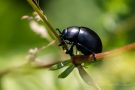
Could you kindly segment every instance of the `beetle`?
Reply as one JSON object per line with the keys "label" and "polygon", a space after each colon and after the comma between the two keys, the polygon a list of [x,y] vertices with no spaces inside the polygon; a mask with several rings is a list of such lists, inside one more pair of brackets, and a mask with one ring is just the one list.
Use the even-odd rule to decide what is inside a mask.
{"label": "beetle", "polygon": [[[69,54],[70,56],[74,56],[74,54],[73,47],[76,46],[77,50],[79,50],[82,54],[87,55],[88,55],[92,54],[95,61],[96,57],[95,59],[95,53],[99,53],[102,52],[102,43],[100,38],[97,33],[87,27],[77,26],[70,26],[72,27],[68,27],[61,32],[58,28],[57,30],[59,31],[60,37],[60,42],[59,46],[63,46],[63,49],[66,49],[66,54]],[[70,47],[67,46],[71,45],[70,46]],[[67,47],[64,47],[65,46]]]}

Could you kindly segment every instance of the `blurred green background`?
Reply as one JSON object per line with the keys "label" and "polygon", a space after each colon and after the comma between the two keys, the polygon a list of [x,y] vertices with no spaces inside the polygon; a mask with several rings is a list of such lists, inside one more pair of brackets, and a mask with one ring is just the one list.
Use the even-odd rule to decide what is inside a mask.
{"label": "blurred green background", "polygon": [[[59,28],[61,30],[69,26],[84,26],[89,27],[99,34],[102,40],[103,44],[103,51],[111,50],[116,48],[121,47],[130,43],[135,42],[135,0],[40,0],[40,5],[43,10],[47,16],[50,22],[55,28]],[[5,69],[26,62],[27,51],[31,48],[38,47],[50,43],[36,34],[32,31],[29,25],[29,22],[25,20],[21,20],[22,15],[31,15],[33,11],[29,4],[28,4],[26,0],[0,0],[0,41],[0,71]],[[65,79],[58,79],[57,76],[61,71],[57,71],[51,72],[46,69],[44,70],[33,70],[29,73],[18,73],[16,72],[5,76],[0,78],[0,90],[90,90],[90,87],[83,82],[78,74],[77,70],[73,70],[75,71]],[[102,90],[135,90],[135,62],[134,60],[135,56],[135,52],[133,51],[118,55],[114,57],[109,58],[105,58],[103,62],[98,63],[90,65],[86,70],[90,73],[97,83],[101,86]],[[44,54],[46,57],[51,58],[50,54],[56,58],[58,48],[53,46],[45,50]],[[61,56],[57,56],[59,61]],[[47,63],[47,59],[43,61]]]}

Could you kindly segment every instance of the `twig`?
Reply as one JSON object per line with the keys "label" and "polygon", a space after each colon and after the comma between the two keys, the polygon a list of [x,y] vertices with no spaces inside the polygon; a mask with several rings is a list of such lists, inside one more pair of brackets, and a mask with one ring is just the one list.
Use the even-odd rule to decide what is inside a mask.
{"label": "twig", "polygon": [[106,57],[120,54],[125,52],[131,50],[135,49],[135,43],[130,43],[132,44],[129,44],[120,48],[109,51],[104,52],[102,53],[96,54],[96,58],[99,59]]}
{"label": "twig", "polygon": [[[109,51],[104,52],[96,54],[95,56],[97,60],[101,60],[105,57],[109,57],[110,55],[110,57],[116,55],[123,53],[127,51],[135,49],[135,43],[130,43],[132,44],[129,44],[120,48]],[[77,55],[72,57],[71,58],[78,61],[75,62],[79,63],[83,62],[85,60],[89,60],[91,63],[93,60],[93,59],[92,55],[88,56],[81,55]],[[42,65],[44,64],[40,65],[36,65],[35,68],[46,68],[51,67],[51,66],[56,64],[60,62],[55,62],[53,63],[48,64]]]}
{"label": "twig", "polygon": [[[120,54],[125,52],[131,50],[135,49],[135,43],[130,43],[132,44],[129,44],[120,48],[109,51],[104,52],[96,54],[95,56],[97,60],[100,60],[105,57],[111,57],[111,56]],[[36,63],[34,65],[30,65],[34,68],[39,69],[43,69],[51,67],[51,66],[56,64],[60,62],[61,61],[57,62],[53,62],[48,64],[47,63],[43,64],[42,62],[42,64]],[[74,59],[78,61],[76,62],[84,62],[82,61],[87,60],[92,61],[93,59],[94,58],[90,55],[91,56],[78,55],[76,56],[71,57],[71,59]],[[26,65],[28,63],[24,64],[21,64],[23,65],[13,67],[11,68],[5,69],[7,70],[0,71],[0,76],[3,76],[12,72],[17,69],[19,69]]]}
{"label": "twig", "polygon": [[[104,52],[96,54],[95,55],[95,56],[97,60],[101,60],[105,57],[107,57],[117,55],[125,52],[131,50],[135,49],[135,43],[132,43],[125,46],[121,47],[120,48],[109,51]],[[83,60],[87,60],[91,62],[93,61],[93,59],[92,55],[88,56],[80,55],[79,55],[72,57],[72,59],[77,61],[75,62],[78,63],[85,61]]]}

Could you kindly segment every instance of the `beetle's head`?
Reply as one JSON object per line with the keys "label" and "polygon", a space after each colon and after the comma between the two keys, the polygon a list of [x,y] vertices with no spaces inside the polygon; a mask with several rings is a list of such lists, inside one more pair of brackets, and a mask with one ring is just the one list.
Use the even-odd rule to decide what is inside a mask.
{"label": "beetle's head", "polygon": [[62,33],[59,29],[55,29],[59,32],[59,39],[60,43],[59,46],[63,46],[61,47],[65,50],[68,50],[67,41],[68,41],[63,33],[63,31]]}

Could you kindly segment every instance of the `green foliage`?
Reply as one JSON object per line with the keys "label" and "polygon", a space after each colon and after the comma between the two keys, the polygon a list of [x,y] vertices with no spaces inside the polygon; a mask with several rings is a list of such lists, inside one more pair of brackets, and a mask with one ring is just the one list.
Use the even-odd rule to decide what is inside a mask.
{"label": "green foliage", "polygon": [[69,65],[70,63],[71,65],[71,60],[67,60],[69,61],[63,61],[56,64],[50,67],[50,70],[57,70]]}
{"label": "green foliage", "polygon": [[65,78],[72,72],[75,67],[74,65],[69,65],[71,66],[67,66],[69,67],[61,73],[58,77],[61,78]]}

